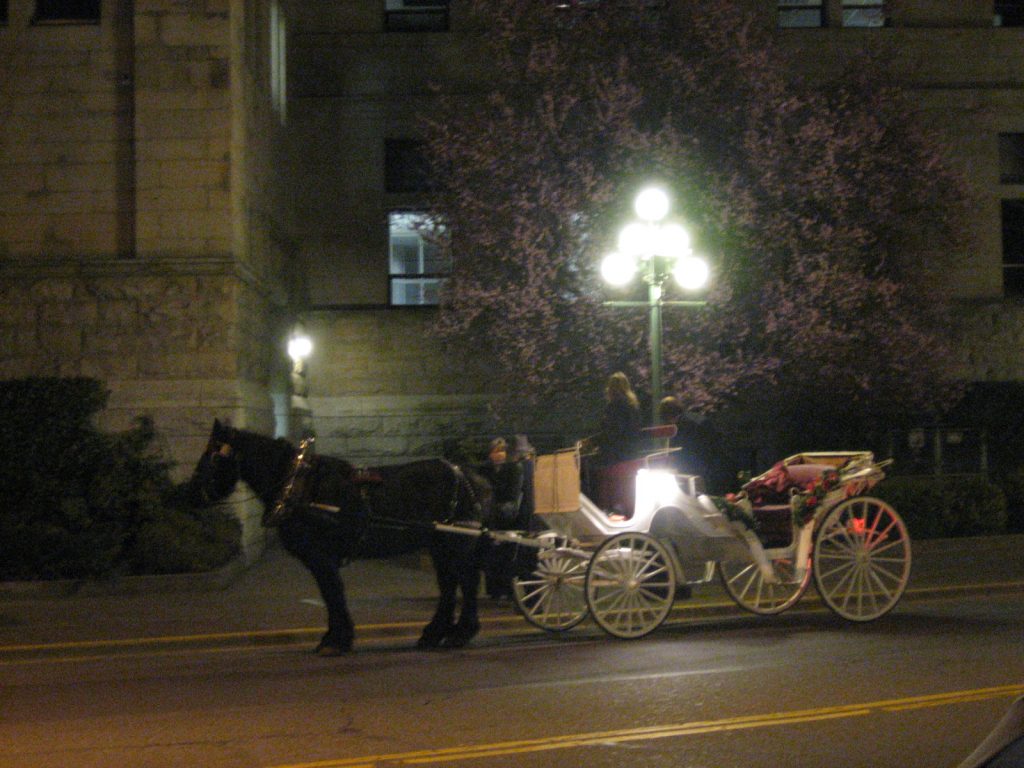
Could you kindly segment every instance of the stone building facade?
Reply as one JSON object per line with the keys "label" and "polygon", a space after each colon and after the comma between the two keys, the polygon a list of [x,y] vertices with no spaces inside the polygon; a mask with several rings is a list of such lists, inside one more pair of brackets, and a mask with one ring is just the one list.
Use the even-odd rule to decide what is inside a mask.
{"label": "stone building facade", "polygon": [[[486,80],[462,2],[380,0],[0,0],[0,376],[87,375],[103,379],[113,393],[104,426],[118,429],[139,414],[152,414],[183,474],[196,460],[214,415],[265,433],[294,435],[311,426],[321,438],[321,449],[369,463],[438,453],[450,439],[502,428],[490,422],[487,407],[499,384],[490,379],[485,361],[450,359],[428,336],[431,308],[396,301],[397,280],[390,259],[396,212],[416,210],[418,194],[390,177],[404,143],[416,138],[416,114],[430,80],[459,83],[468,90]],[[1006,237],[1024,239],[1024,223],[1005,220],[1024,210],[1024,161],[1018,157],[1024,137],[1024,23],[1015,0],[903,0],[888,13],[879,2],[749,0],[761,22],[777,30],[781,41],[821,70],[839,67],[869,38],[886,43],[896,71],[933,122],[944,130],[977,195],[975,246],[949,280],[950,298],[962,307],[963,357],[955,363],[973,380],[1024,380],[1024,311],[1013,275],[1022,254],[1006,247]],[[312,339],[315,350],[298,377],[285,354],[286,340],[298,322]],[[537,427],[540,437],[556,441],[587,425],[573,419]],[[411,286],[429,293],[430,277],[419,276]]]}
{"label": "stone building facade", "polygon": [[[0,36],[0,326],[1,376],[92,376],[105,381],[112,394],[101,426],[116,430],[144,413],[152,416],[183,474],[198,457],[215,414],[263,431],[278,430],[289,392],[283,349],[289,323],[290,259],[293,252],[276,185],[274,155],[282,133],[281,104],[271,99],[273,4],[259,0],[116,0],[38,3],[31,0],[5,0]],[[262,540],[251,509],[241,504],[247,551],[255,555]]]}

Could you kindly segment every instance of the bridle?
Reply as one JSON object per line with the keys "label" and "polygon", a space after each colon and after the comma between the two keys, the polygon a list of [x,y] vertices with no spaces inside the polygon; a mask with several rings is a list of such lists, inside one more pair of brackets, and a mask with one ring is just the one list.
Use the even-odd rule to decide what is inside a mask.
{"label": "bridle", "polygon": [[206,450],[200,460],[200,467],[204,467],[203,475],[196,484],[199,497],[204,507],[224,497],[214,499],[207,489],[211,482],[217,482],[217,468],[221,462],[231,460],[233,468],[232,473],[233,477],[231,485],[237,483],[239,472],[233,446],[228,442],[210,438]]}

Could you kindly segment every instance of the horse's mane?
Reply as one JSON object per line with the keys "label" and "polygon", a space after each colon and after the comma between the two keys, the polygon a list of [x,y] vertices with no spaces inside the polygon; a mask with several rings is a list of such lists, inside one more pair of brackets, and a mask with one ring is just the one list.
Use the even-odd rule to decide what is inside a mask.
{"label": "horse's mane", "polygon": [[230,428],[231,441],[240,455],[240,470],[242,477],[265,504],[271,504],[275,501],[288,472],[296,451],[295,445],[283,438],[273,438],[248,430],[236,428]]}

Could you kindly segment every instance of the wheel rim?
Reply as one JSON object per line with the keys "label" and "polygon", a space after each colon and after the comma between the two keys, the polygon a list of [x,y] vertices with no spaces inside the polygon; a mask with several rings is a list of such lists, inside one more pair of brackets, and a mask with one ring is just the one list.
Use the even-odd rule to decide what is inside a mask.
{"label": "wheel rim", "polygon": [[513,594],[517,606],[528,622],[546,631],[557,632],[568,630],[580,623],[588,613],[584,588],[586,578],[587,560],[577,554],[555,550],[538,556],[537,568],[528,576],[513,578]]}
{"label": "wheel rim", "polygon": [[757,614],[766,615],[781,613],[798,602],[808,586],[811,575],[811,569],[806,567],[802,579],[797,580],[794,560],[781,558],[770,561],[777,583],[767,581],[754,559],[735,558],[719,561],[719,573],[725,590],[740,607]]}
{"label": "wheel rim", "polygon": [[827,514],[817,533],[813,566],[816,587],[824,602],[839,615],[852,621],[868,621],[879,617],[896,605],[905,590],[909,578],[911,563],[910,539],[904,522],[892,507],[877,499],[866,496],[845,500]]}
{"label": "wheel rim", "polygon": [[606,541],[591,558],[586,577],[586,600],[595,622],[606,632],[620,638],[636,638],[647,634],[659,626],[666,618],[671,608],[675,593],[676,580],[672,559],[663,545],[655,539],[645,534],[621,534]]}

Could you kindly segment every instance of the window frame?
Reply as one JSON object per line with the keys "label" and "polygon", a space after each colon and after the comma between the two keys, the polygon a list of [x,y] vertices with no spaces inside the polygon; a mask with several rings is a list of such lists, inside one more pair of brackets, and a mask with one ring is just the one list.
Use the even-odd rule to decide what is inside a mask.
{"label": "window frame", "polygon": [[[35,25],[92,25],[101,23],[102,11],[102,0],[36,0],[31,23]],[[77,7],[81,9],[76,11],[71,7]]]}
{"label": "window frame", "polygon": [[993,22],[994,26],[1015,28],[1024,26],[1024,1],[1020,0],[994,0],[993,5]]}
{"label": "window frame", "polygon": [[1001,200],[1000,222],[1002,237],[1002,271],[1004,296],[1024,297],[1024,196],[1015,198],[1005,198]]}
{"label": "window frame", "polygon": [[383,28],[386,33],[415,33],[446,32],[450,31],[450,0],[385,0],[383,14]]}
{"label": "window frame", "polygon": [[430,191],[431,187],[429,163],[426,154],[426,144],[423,140],[407,137],[391,137],[384,139],[384,189],[387,194],[422,194]]}
{"label": "window frame", "polygon": [[[780,0],[777,4],[777,26],[781,29],[813,29],[827,27],[827,0],[801,0]],[[816,13],[817,17],[817,23],[787,23],[783,20],[788,17],[797,17],[798,15]]]}
{"label": "window frame", "polygon": [[[402,207],[389,210],[387,215],[388,237],[388,306],[393,307],[436,307],[440,302],[439,292],[451,274],[451,263],[436,265],[448,268],[428,270],[427,244],[431,241],[421,233],[429,226],[433,227],[439,239],[447,237],[447,228],[445,223],[421,208]],[[397,231],[401,237],[417,237],[417,266],[419,271],[396,271],[395,245]],[[419,287],[419,301],[399,300],[398,288],[401,283]],[[419,218],[419,222],[413,221],[411,226],[397,227],[395,220],[399,217],[408,217],[411,221]],[[439,253],[443,256],[443,245],[436,244]],[[437,261],[448,261],[442,257]]]}
{"label": "window frame", "polygon": [[[854,28],[865,29],[882,28],[886,26],[888,22],[885,0],[841,0],[841,20],[843,28]],[[858,11],[877,11],[877,14],[872,14],[867,17],[867,23],[850,23],[858,19]]]}

